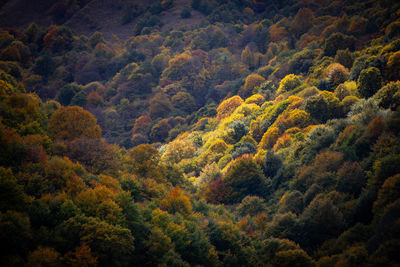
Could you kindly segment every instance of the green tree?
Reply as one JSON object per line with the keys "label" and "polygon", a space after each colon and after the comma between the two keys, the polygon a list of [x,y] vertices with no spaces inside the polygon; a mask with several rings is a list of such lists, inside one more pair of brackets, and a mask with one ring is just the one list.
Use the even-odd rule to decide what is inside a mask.
{"label": "green tree", "polygon": [[374,67],[370,67],[366,69],[361,71],[360,75],[357,82],[358,86],[358,90],[361,96],[365,98],[368,98],[375,94],[381,87],[382,85],[382,79],[380,71],[376,68]]}
{"label": "green tree", "polygon": [[263,197],[269,193],[270,179],[266,179],[260,167],[252,157],[248,156],[244,156],[237,159],[231,163],[227,172],[223,178],[223,181],[227,183],[228,186],[232,187],[233,191],[230,197],[223,202],[229,203],[237,203],[241,201],[246,195],[253,195]]}

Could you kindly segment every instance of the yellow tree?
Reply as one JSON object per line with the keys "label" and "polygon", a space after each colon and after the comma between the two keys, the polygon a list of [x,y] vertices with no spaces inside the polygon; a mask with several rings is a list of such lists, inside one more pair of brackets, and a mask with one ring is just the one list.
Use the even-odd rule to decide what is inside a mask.
{"label": "yellow tree", "polygon": [[79,138],[101,138],[101,129],[99,125],[97,125],[97,121],[93,115],[89,112],[78,106],[72,106],[70,107],[63,107],[59,109],[50,117],[49,124],[49,130],[50,134],[53,139],[64,140],[71,140]]}

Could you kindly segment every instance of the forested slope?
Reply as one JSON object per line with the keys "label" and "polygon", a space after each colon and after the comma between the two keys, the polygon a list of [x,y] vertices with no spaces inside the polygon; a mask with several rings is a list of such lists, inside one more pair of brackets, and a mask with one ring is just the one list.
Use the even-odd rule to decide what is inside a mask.
{"label": "forested slope", "polygon": [[[104,1],[104,11],[97,13],[100,1],[69,1],[52,3],[46,12],[54,24],[45,26],[45,20],[22,27],[5,27],[0,32],[0,241],[1,245],[0,260],[2,266],[320,266],[394,266],[400,263],[400,44],[400,4],[395,1],[182,1],[162,0],[148,4],[135,1]],[[1,7],[9,7],[22,1],[3,1]]]}

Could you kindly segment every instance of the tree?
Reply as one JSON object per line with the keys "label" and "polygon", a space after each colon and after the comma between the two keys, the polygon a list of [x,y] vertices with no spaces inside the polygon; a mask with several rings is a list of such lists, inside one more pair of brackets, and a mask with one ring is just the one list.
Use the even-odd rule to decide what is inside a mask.
{"label": "tree", "polygon": [[25,205],[25,200],[26,196],[22,187],[17,184],[17,180],[14,176],[11,170],[0,167],[0,211],[3,212],[10,209],[19,210],[23,209]]}
{"label": "tree", "polygon": [[7,263],[12,263],[18,255],[25,255],[28,251],[28,244],[30,244],[32,236],[29,217],[25,214],[10,210],[4,213],[0,212],[0,244],[2,244],[2,249],[0,252],[0,263],[7,265]]}
{"label": "tree", "polygon": [[160,160],[160,156],[159,152],[155,148],[150,145],[146,144],[141,144],[131,149],[129,153],[129,170],[143,178],[151,178],[155,179],[159,181],[164,179],[161,174],[160,169],[158,166]]}
{"label": "tree", "polygon": [[335,97],[333,93],[326,91],[322,91],[319,95],[313,96],[308,99],[305,104],[305,110],[314,118],[323,123],[327,120],[337,117],[341,117],[341,112],[339,98]]}
{"label": "tree", "polygon": [[233,191],[231,195],[228,199],[224,199],[224,203],[237,203],[241,201],[246,195],[253,195],[263,197],[269,193],[270,180],[267,180],[263,174],[261,168],[251,156],[243,156],[233,161],[230,165],[227,172],[223,177],[223,181],[229,186],[231,187]]}
{"label": "tree", "polygon": [[192,206],[189,197],[184,194],[183,190],[178,187],[174,187],[173,189],[168,195],[161,203],[161,207],[165,209],[169,212],[174,214],[174,213],[178,212],[186,216],[191,214],[192,212]]}
{"label": "tree", "polygon": [[378,197],[376,201],[375,200],[373,209],[375,213],[381,213],[385,208],[385,207],[394,202],[400,198],[400,174],[397,174],[388,178],[387,178],[378,192]]}
{"label": "tree", "polygon": [[381,87],[382,85],[382,79],[380,71],[377,68],[373,67],[369,67],[368,69],[362,70],[359,77],[357,82],[358,86],[358,90],[361,96],[365,98],[368,98],[375,94]]}
{"label": "tree", "polygon": [[134,238],[131,233],[131,231],[118,225],[113,225],[93,217],[87,217],[80,215],[71,218],[61,224],[57,228],[57,233],[58,237],[65,241],[64,245],[70,250],[79,245],[74,242],[78,241],[85,242],[90,248],[93,253],[93,256],[98,258],[99,265],[104,266],[129,266],[135,248],[134,243]]}
{"label": "tree", "polygon": [[53,267],[60,266],[61,264],[60,253],[58,252],[53,248],[49,247],[43,247],[39,246],[36,250],[30,253],[28,257],[28,265],[31,266],[46,266]]}
{"label": "tree", "polygon": [[347,69],[342,65],[338,63],[332,63],[327,67],[326,72],[327,79],[330,85],[330,90],[333,91],[339,84],[343,83],[348,80],[349,76],[349,70]]}
{"label": "tree", "polygon": [[152,121],[150,117],[146,115],[144,115],[137,118],[134,125],[132,129],[132,134],[138,134],[147,135],[147,134],[150,129],[150,128]]}
{"label": "tree", "polygon": [[254,91],[255,87],[259,86],[261,83],[265,81],[264,77],[261,76],[257,74],[252,74],[248,76],[247,76],[245,81],[244,90],[242,93],[244,97],[248,97],[250,94],[251,96]]}
{"label": "tree", "polygon": [[279,156],[275,154],[271,151],[269,149],[266,154],[262,164],[262,168],[265,175],[265,177],[274,177],[282,166],[283,165],[282,160]]}
{"label": "tree", "polygon": [[278,127],[274,126],[272,126],[268,128],[268,129],[264,134],[259,144],[260,147],[264,149],[268,149],[272,148],[278,139],[281,133]]}
{"label": "tree", "polygon": [[274,266],[285,267],[289,267],[293,266],[300,267],[313,266],[313,261],[312,259],[304,250],[300,249],[296,249],[292,250],[288,250],[280,251],[276,253],[274,258],[273,261]]}
{"label": "tree", "polygon": [[196,109],[196,104],[195,100],[192,95],[186,92],[178,92],[177,94],[172,97],[172,105],[177,109],[179,109],[185,112],[190,113]]}
{"label": "tree", "polygon": [[150,113],[150,117],[153,119],[162,118],[169,116],[168,115],[172,110],[172,106],[170,101],[167,96],[166,96],[162,94],[157,94],[157,95],[153,97],[150,101],[150,105],[149,109]]}
{"label": "tree", "polygon": [[163,142],[168,138],[168,134],[172,127],[171,126],[168,122],[168,119],[163,119],[153,126],[149,134],[149,136],[152,142]]}
{"label": "tree", "polygon": [[79,138],[74,140],[67,143],[67,150],[65,153],[71,160],[78,161],[86,167],[89,171],[93,173],[98,174],[106,172],[111,172],[116,169],[117,163],[117,156],[113,149],[111,145],[107,144],[104,140],[100,139],[83,138]]}
{"label": "tree", "polygon": [[341,33],[335,33],[331,35],[325,40],[324,51],[325,55],[329,56],[333,56],[336,54],[337,50],[342,50],[347,49],[354,50],[354,47],[356,39],[352,36],[347,36]]}
{"label": "tree", "polygon": [[255,58],[254,54],[251,50],[249,46],[246,46],[244,50],[242,52],[241,57],[241,61],[245,64],[251,69],[253,69],[255,66]]}
{"label": "tree", "polygon": [[306,247],[311,248],[320,245],[324,241],[330,238],[336,237],[344,228],[344,223],[343,216],[339,209],[334,205],[332,200],[327,196],[322,195],[324,194],[318,194],[314,199],[308,206],[304,211],[300,219],[304,225],[303,232],[303,238],[298,241]]}
{"label": "tree", "polygon": [[389,80],[393,81],[400,80],[400,51],[393,53],[389,58],[387,64],[386,75]]}
{"label": "tree", "polygon": [[251,216],[255,216],[260,213],[265,212],[267,207],[265,203],[264,199],[261,198],[256,196],[246,196],[242,201],[240,205],[236,208],[241,216],[249,215]]}
{"label": "tree", "polygon": [[376,99],[378,103],[378,105],[385,109],[389,108],[392,110],[396,110],[400,105],[400,81],[396,81],[398,82],[391,82],[387,84],[383,87],[374,95],[374,99]]}
{"label": "tree", "polygon": [[292,21],[290,28],[291,26],[291,31],[298,37],[299,37],[304,33],[308,31],[308,29],[312,27],[314,19],[314,15],[312,11],[308,8],[300,8],[293,20]]}
{"label": "tree", "polygon": [[218,119],[222,119],[229,116],[230,115],[234,112],[236,108],[240,106],[243,102],[242,98],[239,96],[234,96],[225,100],[218,106],[217,111],[217,117]]}
{"label": "tree", "polygon": [[71,251],[66,254],[63,258],[67,265],[70,266],[79,267],[77,266],[93,267],[98,266],[98,261],[97,257],[93,256],[91,249],[86,243],[82,243],[79,247],[76,247],[74,251]]}
{"label": "tree", "polygon": [[97,121],[93,115],[89,112],[80,107],[76,106],[72,106],[70,107],[63,107],[59,109],[53,113],[49,120],[49,131],[52,138],[56,140],[73,140],[79,138],[92,138],[96,139],[101,137],[101,129],[99,125],[97,125]]}

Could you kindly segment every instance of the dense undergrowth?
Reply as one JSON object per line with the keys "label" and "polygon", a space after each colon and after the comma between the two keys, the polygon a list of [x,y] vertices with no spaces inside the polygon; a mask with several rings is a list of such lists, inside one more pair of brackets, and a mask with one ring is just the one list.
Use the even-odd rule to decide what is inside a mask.
{"label": "dense undergrowth", "polygon": [[201,12],[205,19],[197,25],[180,27],[170,31],[163,31],[160,17],[174,7],[174,2],[164,0],[148,6],[128,3],[120,24],[136,21],[130,39],[106,41],[99,31],[88,37],[76,35],[73,30],[61,25],[74,2],[57,3],[51,12],[60,24],[43,28],[33,23],[25,29],[6,28],[0,31],[0,235],[2,266],[351,266],[392,266],[400,263],[400,48],[400,4],[395,1],[192,1],[191,7],[182,10],[181,18],[191,18],[191,12]]}

